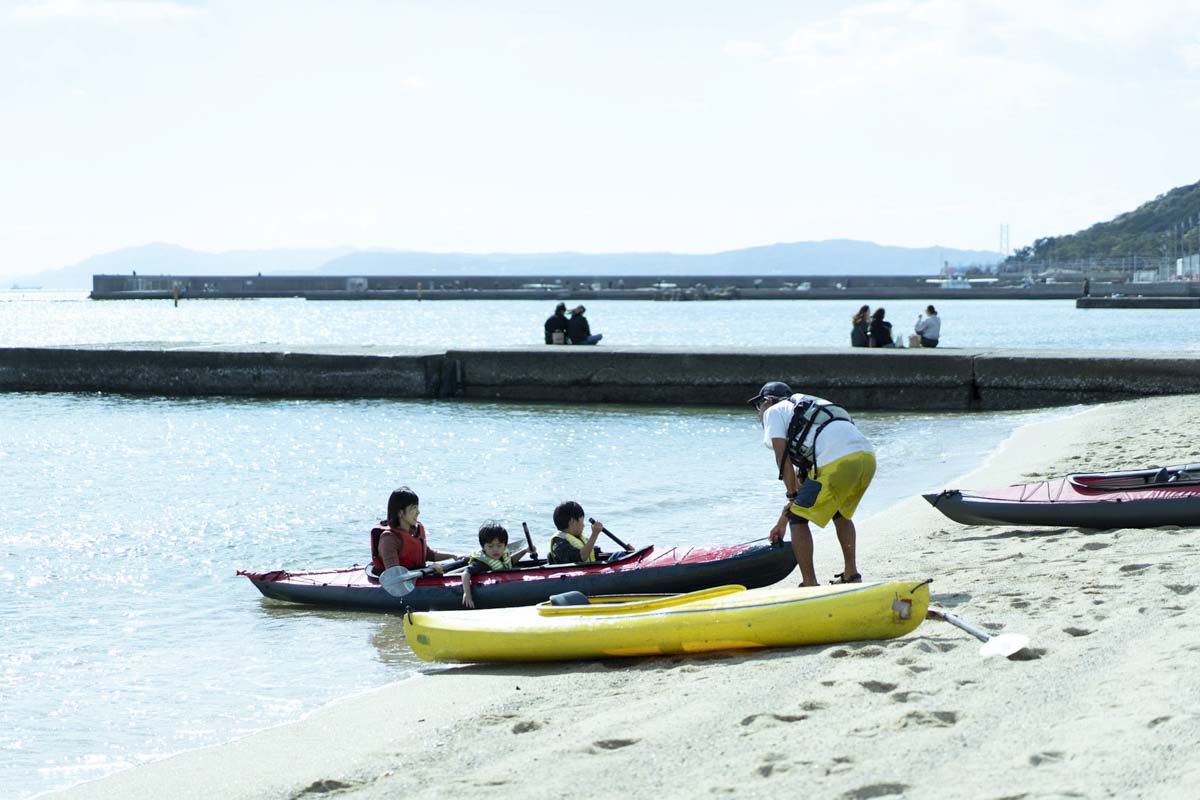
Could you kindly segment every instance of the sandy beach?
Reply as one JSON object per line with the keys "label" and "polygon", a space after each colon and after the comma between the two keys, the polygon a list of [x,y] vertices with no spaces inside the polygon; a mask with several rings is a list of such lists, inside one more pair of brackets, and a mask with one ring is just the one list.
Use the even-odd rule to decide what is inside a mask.
{"label": "sandy beach", "polygon": [[[441,797],[489,792],[532,798],[584,797],[935,797],[940,798],[1195,797],[1200,776],[1200,591],[1200,529],[1102,530],[959,526],[916,497],[859,522],[859,564],[867,580],[933,578],[933,602],[992,632],[1024,632],[1031,646],[1012,660],[981,658],[978,641],[943,622],[928,621],[904,639],[795,649],[563,664],[438,668],[406,681],[341,700],[297,722],[216,747],[190,752],[53,795],[84,798],[160,798]],[[1200,461],[1200,442],[1184,431],[1200,429],[1200,398],[1187,395],[1096,406],[1019,430],[959,485],[985,487],[1086,470],[1126,469]],[[817,536],[817,574],[828,577],[841,568],[832,526]]]}

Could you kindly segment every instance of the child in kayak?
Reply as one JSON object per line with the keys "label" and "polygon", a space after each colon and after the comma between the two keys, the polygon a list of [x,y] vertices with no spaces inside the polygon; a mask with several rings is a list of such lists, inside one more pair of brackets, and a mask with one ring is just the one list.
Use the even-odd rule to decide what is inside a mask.
{"label": "child in kayak", "polygon": [[[418,496],[406,485],[391,493],[388,501],[387,518],[371,531],[372,562],[376,575],[388,568],[398,566],[411,570],[425,568],[427,562],[462,558],[452,553],[436,551],[428,546],[425,528],[417,519],[420,513]],[[441,567],[435,564],[433,569],[441,575]]]}
{"label": "child in kayak", "polygon": [[[603,529],[603,524],[597,520],[592,521],[590,535],[585,539],[583,535],[585,514],[581,505],[574,501],[565,501],[557,506],[553,513],[553,521],[558,532],[551,538],[549,560],[550,564],[589,563],[604,559],[609,556],[595,548],[596,541]],[[632,547],[626,544],[625,551],[632,551]]]}
{"label": "child in kayak", "polygon": [[507,551],[508,533],[506,529],[494,521],[487,521],[480,528],[477,536],[482,549],[471,555],[462,578],[463,596],[462,603],[465,608],[475,608],[472,594],[471,581],[474,576],[493,571],[512,569],[515,561],[519,561],[528,552],[534,560],[538,557],[534,547],[524,548],[512,554]]}

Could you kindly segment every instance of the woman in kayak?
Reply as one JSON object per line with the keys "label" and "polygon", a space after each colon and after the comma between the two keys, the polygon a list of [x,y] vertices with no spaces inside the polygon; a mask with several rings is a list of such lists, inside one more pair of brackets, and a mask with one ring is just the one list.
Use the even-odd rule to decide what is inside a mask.
{"label": "woman in kayak", "polygon": [[472,577],[489,572],[512,569],[515,562],[520,560],[528,552],[533,559],[537,558],[536,550],[531,547],[522,549],[510,555],[508,551],[508,531],[496,521],[487,521],[480,527],[478,536],[481,549],[472,555],[462,576],[463,597],[462,603],[465,608],[475,608],[471,584]]}
{"label": "woman in kayak", "polygon": [[[372,562],[377,575],[389,567],[400,566],[406,569],[419,569],[425,567],[427,562],[462,558],[456,554],[436,551],[428,546],[425,528],[418,520],[420,512],[418,496],[405,485],[392,492],[388,500],[387,519],[371,530]],[[441,567],[434,563],[434,570],[441,575]]]}

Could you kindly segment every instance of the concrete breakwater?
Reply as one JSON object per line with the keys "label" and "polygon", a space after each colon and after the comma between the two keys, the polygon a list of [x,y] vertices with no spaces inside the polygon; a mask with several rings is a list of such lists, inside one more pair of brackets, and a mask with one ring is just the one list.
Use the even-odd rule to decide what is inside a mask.
{"label": "concrete breakwater", "polygon": [[796,349],[776,348],[533,347],[442,351],[396,348],[308,348],[284,351],[247,347],[140,345],[135,348],[0,348],[0,391],[96,392],[177,396],[242,396],[312,398],[404,398],[693,405],[740,405],[766,380],[784,379],[794,387],[860,410],[1000,410],[1110,401],[1153,395],[1200,393],[1200,356],[1129,352]]}
{"label": "concrete breakwater", "polygon": [[[1071,299],[1083,293],[1083,282],[1024,284],[1018,276],[1009,276],[1003,283],[950,281],[937,277],[906,275],[618,275],[567,276],[519,275],[300,276],[268,275],[241,276],[135,275],[93,275],[92,300],[138,299],[299,298],[310,300],[543,300],[547,302],[593,300],[867,299],[872,300],[913,299],[938,301],[948,299]],[[1099,293],[1103,286],[1097,281],[1092,289]],[[1154,291],[1153,285],[1146,284],[1145,292]]]}

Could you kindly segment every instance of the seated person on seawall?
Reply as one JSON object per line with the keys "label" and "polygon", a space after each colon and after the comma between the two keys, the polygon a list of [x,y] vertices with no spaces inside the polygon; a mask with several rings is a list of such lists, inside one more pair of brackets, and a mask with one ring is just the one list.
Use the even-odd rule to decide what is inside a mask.
{"label": "seated person on seawall", "polygon": [[567,335],[572,345],[595,345],[602,339],[603,334],[591,334],[589,323],[583,315],[586,310],[582,304],[571,310],[571,317],[568,321]]}
{"label": "seated person on seawall", "polygon": [[487,521],[479,528],[478,537],[481,549],[472,554],[462,577],[463,596],[462,603],[465,608],[475,608],[470,581],[473,576],[493,571],[512,569],[515,561],[519,561],[526,553],[530,553],[533,559],[537,558],[536,550],[532,548],[524,548],[510,555],[507,548],[509,532],[495,521]]}
{"label": "seated person on seawall", "polygon": [[566,315],[566,304],[560,301],[556,306],[554,314],[549,317],[544,324],[545,336],[545,344],[567,344],[568,321]]}
{"label": "seated person on seawall", "polygon": [[867,347],[869,342],[868,339],[868,334],[870,322],[870,309],[869,305],[863,305],[852,318],[851,343],[851,347]]}
{"label": "seated person on seawall", "polygon": [[937,347],[940,336],[940,325],[941,321],[934,306],[930,304],[926,309],[925,316],[919,316],[914,330],[920,337],[922,347],[929,348]]}
{"label": "seated person on seawall", "polygon": [[895,343],[892,337],[892,324],[884,319],[885,309],[880,307],[873,312],[868,334],[869,346],[874,348],[883,347],[894,347]]}
{"label": "seated person on seawall", "polygon": [[[371,530],[372,565],[377,576],[388,568],[396,566],[411,570],[424,568],[428,562],[461,558],[453,553],[436,551],[428,546],[425,528],[417,519],[420,513],[418,496],[410,489],[405,485],[392,492],[388,500],[387,519]],[[441,575],[441,566],[434,564],[434,571]]]}
{"label": "seated person on seawall", "polygon": [[[592,522],[590,536],[583,538],[585,513],[581,505],[574,501],[565,501],[557,506],[553,513],[554,524],[558,532],[551,538],[548,564],[589,563],[607,558],[608,554],[603,553],[595,547],[595,543],[603,528],[603,524],[598,520]],[[632,547],[626,546],[626,552],[632,551]]]}

